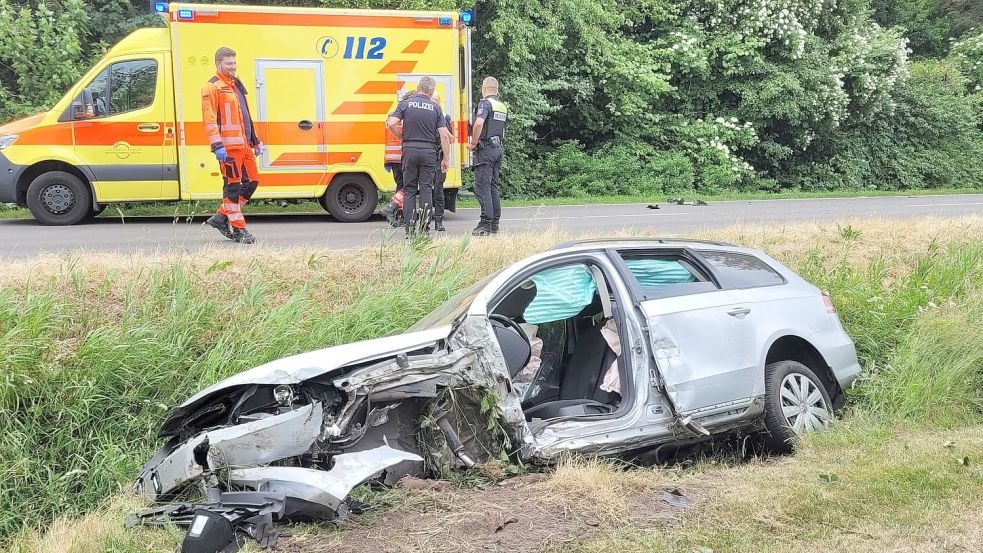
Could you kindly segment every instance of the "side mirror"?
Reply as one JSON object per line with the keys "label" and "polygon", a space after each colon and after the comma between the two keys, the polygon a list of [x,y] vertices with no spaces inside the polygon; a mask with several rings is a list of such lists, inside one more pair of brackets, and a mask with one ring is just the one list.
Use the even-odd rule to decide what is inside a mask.
{"label": "side mirror", "polygon": [[81,92],[81,104],[78,111],[76,111],[76,119],[83,119],[95,117],[95,106],[92,93],[90,89],[86,88]]}

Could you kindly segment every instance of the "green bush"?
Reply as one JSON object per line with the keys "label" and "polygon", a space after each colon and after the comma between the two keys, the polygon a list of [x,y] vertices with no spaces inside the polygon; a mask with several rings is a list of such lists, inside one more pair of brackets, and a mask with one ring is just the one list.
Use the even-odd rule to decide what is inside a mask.
{"label": "green bush", "polygon": [[694,166],[687,157],[677,152],[660,152],[645,144],[632,144],[611,141],[592,153],[586,153],[578,143],[570,141],[561,144],[544,158],[542,166],[542,188],[536,191],[528,190],[535,196],[593,196],[616,195],[656,195],[692,190],[694,183]]}

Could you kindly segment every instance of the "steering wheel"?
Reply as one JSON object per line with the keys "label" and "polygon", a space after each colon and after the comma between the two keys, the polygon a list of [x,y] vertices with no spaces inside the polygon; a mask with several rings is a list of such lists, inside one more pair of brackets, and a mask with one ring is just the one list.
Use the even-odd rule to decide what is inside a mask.
{"label": "steering wheel", "polygon": [[528,341],[528,337],[525,332],[520,325],[510,318],[504,315],[498,314],[491,314],[488,316],[490,320],[499,322],[508,327],[516,331],[519,335],[523,337]]}
{"label": "steering wheel", "polygon": [[492,326],[496,339],[504,357],[505,364],[509,370],[509,376],[513,378],[527,365],[532,357],[532,345],[529,341],[529,337],[515,321],[503,315],[489,315],[488,319],[493,322]]}

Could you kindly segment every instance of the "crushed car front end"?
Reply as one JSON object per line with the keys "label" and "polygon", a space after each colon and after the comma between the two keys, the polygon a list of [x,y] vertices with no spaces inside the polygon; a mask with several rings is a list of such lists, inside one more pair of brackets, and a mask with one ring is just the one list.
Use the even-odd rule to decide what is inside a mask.
{"label": "crushed car front end", "polygon": [[[525,424],[521,409],[508,392],[507,370],[499,366],[497,347],[483,339],[482,330],[469,332],[468,326],[481,324],[464,319],[452,335],[450,326],[335,347],[281,359],[234,376],[210,387],[170,411],[158,434],[166,443],[138,474],[134,486],[145,498],[162,505],[131,517],[130,524],[163,524],[166,520],[191,527],[195,512],[209,512],[252,534],[259,520],[282,521],[329,520],[347,513],[346,498],[355,487],[373,478],[391,485],[403,476],[433,473],[448,465],[471,466],[485,453],[488,458],[500,451],[473,451],[470,447],[488,448],[491,442],[521,443]],[[485,440],[464,431],[480,426],[461,412],[462,399],[471,398],[475,413],[492,408],[494,420],[510,422],[500,434]],[[448,402],[448,394],[458,392],[460,399]]]}

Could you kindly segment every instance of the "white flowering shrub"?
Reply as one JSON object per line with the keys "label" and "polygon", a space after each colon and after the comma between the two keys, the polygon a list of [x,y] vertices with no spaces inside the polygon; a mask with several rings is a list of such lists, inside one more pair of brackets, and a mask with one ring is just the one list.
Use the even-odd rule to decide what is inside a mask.
{"label": "white flowering shrub", "polygon": [[969,33],[954,43],[951,52],[951,58],[963,75],[967,77],[972,91],[977,92],[983,91],[983,27]]}
{"label": "white flowering shrub", "polygon": [[871,23],[856,29],[850,34],[842,36],[835,44],[837,52],[833,59],[834,66],[831,70],[837,80],[841,81],[855,112],[869,116],[894,109],[895,105],[893,94],[897,85],[907,75],[907,62],[908,54],[907,41],[895,31],[886,31],[875,23]]}
{"label": "white flowering shrub", "polygon": [[734,30],[741,40],[749,39],[760,40],[763,46],[771,47],[778,56],[798,59],[804,55],[808,36],[814,32],[822,19],[836,8],[837,0],[712,0],[702,3],[698,3],[694,11],[698,18],[709,28],[717,28],[725,26]]}

